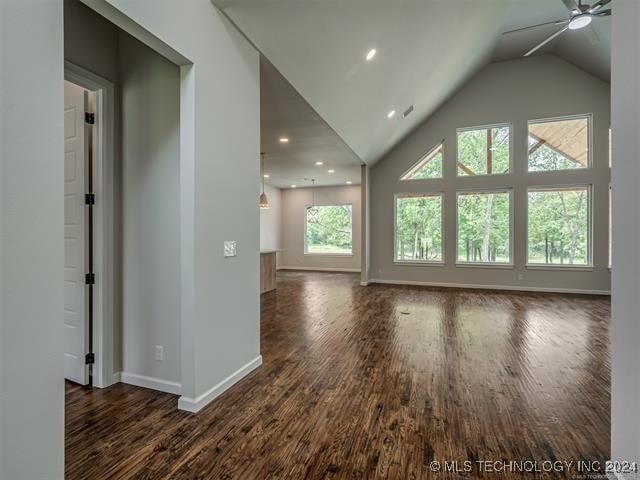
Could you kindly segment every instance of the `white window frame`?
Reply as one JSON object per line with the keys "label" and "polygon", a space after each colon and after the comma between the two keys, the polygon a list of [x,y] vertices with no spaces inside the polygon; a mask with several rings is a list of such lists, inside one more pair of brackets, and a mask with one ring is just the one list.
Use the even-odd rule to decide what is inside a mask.
{"label": "white window frame", "polygon": [[[584,171],[593,168],[593,113],[583,113],[563,116],[542,118],[538,119],[531,119],[527,121],[526,143],[525,147],[526,169],[527,173],[532,175],[541,174],[547,174],[559,172]],[[588,145],[587,166],[580,168],[563,169],[557,170],[529,170],[529,148],[528,144],[529,138],[529,126],[533,123],[550,123],[568,120],[583,119],[587,118],[588,128]]]}
{"label": "white window frame", "polygon": [[[488,177],[512,175],[514,170],[514,153],[513,122],[504,122],[502,123],[497,123],[465,127],[456,129],[455,142],[455,164],[456,178],[467,178]],[[478,130],[498,128],[502,128],[507,126],[509,129],[509,170],[504,173],[494,173],[490,174],[486,173],[482,173],[474,175],[460,175],[458,164],[459,163],[458,152],[458,138],[461,133]]]}
{"label": "white window frame", "polygon": [[[445,248],[446,244],[445,233],[445,191],[429,191],[431,192],[409,193],[398,193],[394,194],[394,208],[393,221],[394,225],[393,248],[393,263],[399,265],[436,266],[443,266],[445,263]],[[421,197],[440,197],[441,201],[441,218],[440,222],[441,234],[441,260],[434,261],[426,260],[400,260],[396,258],[397,248],[397,201],[401,198],[418,198]]]}
{"label": "white window frame", "polygon": [[[304,236],[303,240],[304,246],[304,256],[312,256],[316,257],[320,256],[329,257],[354,257],[354,245],[353,218],[354,214],[353,209],[353,204],[348,202],[344,203],[316,204],[311,204],[305,205],[304,214]],[[308,251],[307,234],[307,226],[308,222],[307,219],[308,209],[314,207],[342,207],[345,206],[351,206],[351,253],[317,253]]]}
{"label": "white window frame", "polygon": [[[486,268],[509,269],[514,269],[514,196],[512,187],[506,187],[504,188],[463,189],[456,190],[455,215],[455,263],[456,267],[477,267]],[[473,194],[493,194],[498,194],[507,193],[509,196],[509,262],[472,262],[460,261],[458,258],[459,210],[459,199],[460,195]]]}
{"label": "white window frame", "polygon": [[[442,180],[445,175],[445,167],[444,163],[445,153],[445,140],[443,140],[427,151],[424,155],[420,156],[419,160],[401,174],[399,178],[399,182],[406,182],[438,180]],[[422,167],[423,160],[439,149],[443,150],[442,151],[442,168],[440,177],[420,178],[403,178],[412,173],[414,173]]]}
{"label": "white window frame", "polygon": [[[593,270],[593,191],[593,185],[586,183],[578,183],[574,184],[533,185],[528,185],[526,189],[526,213],[525,224],[526,228],[525,241],[525,268],[533,270],[569,270],[576,271]],[[587,223],[588,227],[587,238],[588,243],[587,248],[587,263],[583,265],[535,263],[529,263],[529,212],[530,208],[529,201],[529,192],[535,191],[574,190],[586,188],[588,197],[587,202]]]}

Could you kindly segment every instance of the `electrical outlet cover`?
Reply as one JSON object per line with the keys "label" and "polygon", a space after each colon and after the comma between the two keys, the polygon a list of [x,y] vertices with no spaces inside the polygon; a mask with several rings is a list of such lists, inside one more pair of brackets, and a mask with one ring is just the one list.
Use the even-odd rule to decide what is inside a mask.
{"label": "electrical outlet cover", "polygon": [[224,257],[235,257],[237,254],[237,242],[235,241],[224,241]]}

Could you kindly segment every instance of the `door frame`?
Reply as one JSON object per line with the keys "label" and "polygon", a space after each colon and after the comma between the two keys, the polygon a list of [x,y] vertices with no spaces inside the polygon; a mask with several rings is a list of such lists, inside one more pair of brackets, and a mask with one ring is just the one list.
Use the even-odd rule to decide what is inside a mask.
{"label": "door frame", "polygon": [[115,87],[113,83],[71,62],[64,61],[64,79],[95,93],[95,120],[92,139],[93,143],[93,192],[96,198],[93,213],[93,271],[95,275],[95,283],[93,287],[92,336],[92,349],[95,356],[92,372],[93,386],[101,388],[117,383],[118,379],[114,372],[115,343],[114,339],[115,323],[114,278],[114,212],[115,146]]}

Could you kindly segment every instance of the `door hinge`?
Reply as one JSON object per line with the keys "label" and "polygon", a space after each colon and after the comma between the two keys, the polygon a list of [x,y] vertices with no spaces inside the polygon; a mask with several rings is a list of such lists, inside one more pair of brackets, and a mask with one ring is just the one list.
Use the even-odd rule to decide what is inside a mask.
{"label": "door hinge", "polygon": [[88,285],[94,285],[95,283],[95,274],[93,273],[89,273],[85,274],[85,284]]}
{"label": "door hinge", "polygon": [[95,124],[95,113],[85,112],[85,123],[93,125],[94,124]]}
{"label": "door hinge", "polygon": [[91,193],[87,193],[86,195],[85,193],[85,204],[91,206],[95,205],[95,194]]}
{"label": "door hinge", "polygon": [[87,353],[85,356],[85,364],[88,365],[93,365],[95,362],[95,354],[93,353]]}

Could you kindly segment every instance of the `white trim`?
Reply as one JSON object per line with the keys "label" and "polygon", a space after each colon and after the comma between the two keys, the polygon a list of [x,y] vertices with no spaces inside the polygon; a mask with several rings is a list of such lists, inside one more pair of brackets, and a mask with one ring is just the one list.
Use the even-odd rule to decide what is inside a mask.
{"label": "white trim", "polygon": [[178,399],[178,409],[196,413],[212,401],[255,369],[262,365],[262,356],[259,355],[223,380],[202,394],[195,398],[191,398],[182,396]]}
{"label": "white trim", "polygon": [[303,256],[314,257],[336,257],[340,258],[349,257],[354,257],[354,253],[342,253],[344,254],[338,253],[304,253]]}
{"label": "white trim", "polygon": [[565,271],[584,272],[591,272],[595,270],[595,267],[592,265],[582,265],[560,264],[526,264],[525,268],[529,270]]}
{"label": "white trim", "polygon": [[[551,172],[585,170],[593,167],[593,113],[587,113],[585,114],[576,114],[564,116],[535,119],[531,119],[527,121],[527,140],[526,145],[527,174],[547,173]],[[577,120],[580,119],[587,119],[587,133],[588,137],[587,142],[588,153],[587,164],[585,167],[580,167],[564,169],[550,170],[530,170],[529,159],[530,156],[529,151],[529,144],[530,126],[533,124],[549,123],[565,121]],[[558,149],[552,147],[557,153]]]}
{"label": "white trim", "polygon": [[96,278],[93,303],[93,332],[92,341],[95,360],[93,375],[93,386],[103,388],[114,383],[114,341],[113,337],[114,315],[114,268],[113,223],[115,128],[115,88],[113,83],[89,71],[65,60],[63,78],[95,93],[94,155],[93,162],[93,192],[96,196],[96,204],[94,208],[93,261]]}
{"label": "white trim", "polygon": [[[401,182],[409,181],[432,180],[440,180],[444,178],[444,154],[445,156],[444,147],[445,141],[444,139],[432,148],[408,169],[401,175],[398,181]],[[439,177],[431,177],[418,179],[410,178],[410,175],[414,174],[433,159],[426,159],[439,150],[443,150],[441,152],[442,158],[441,173]]]}
{"label": "white trim", "polygon": [[361,273],[361,269],[340,268],[326,267],[302,267],[286,266],[282,266],[277,269],[280,270],[285,270],[308,271],[331,272],[359,273]]}
{"label": "white trim", "polygon": [[[394,231],[393,233],[394,237],[392,258],[394,264],[436,266],[442,266],[446,263],[445,252],[445,192],[441,190],[437,191],[430,191],[423,193],[394,193],[393,217]],[[414,198],[427,198],[429,197],[440,198],[440,207],[441,213],[440,230],[441,238],[440,243],[441,259],[432,261],[402,260],[397,260],[397,244],[398,240],[397,235],[398,228],[397,221],[398,221],[397,208],[399,199]]]}
{"label": "white trim", "polygon": [[164,392],[179,395],[182,391],[182,385],[179,383],[166,380],[154,377],[151,377],[124,372],[120,372],[119,375],[121,384],[122,383]]}
{"label": "white trim", "polygon": [[542,193],[556,191],[575,191],[581,189],[585,189],[587,193],[587,259],[588,263],[585,265],[569,267],[570,270],[594,270],[593,257],[594,236],[593,227],[593,204],[594,200],[593,189],[593,184],[589,183],[576,183],[574,184],[556,184],[540,186],[541,185],[528,185],[526,189],[526,199],[525,222],[526,229],[525,242],[525,257],[527,261],[526,266],[527,269],[545,269],[550,267],[554,269],[568,268],[566,264],[544,264],[546,263],[535,264],[529,263],[529,221],[530,205],[529,196],[531,192],[538,192]]}
{"label": "white trim", "polygon": [[495,262],[497,263],[479,262],[456,262],[455,265],[456,268],[479,268],[502,269],[512,269],[515,267],[513,263],[501,263]]}
{"label": "white trim", "polygon": [[369,283],[387,284],[394,285],[421,286],[451,288],[470,289],[493,290],[518,291],[529,292],[556,293],[569,293],[578,294],[601,295],[611,295],[610,290],[594,290],[584,289],[562,288],[537,287],[502,285],[463,284],[459,283],[430,282],[403,280],[379,279],[370,279]]}
{"label": "white trim", "polygon": [[[350,257],[354,256],[354,247],[353,242],[354,238],[353,225],[353,203],[342,203],[320,204],[311,204],[306,204],[304,212],[303,251],[303,256],[323,257],[323,256],[346,257]],[[351,208],[351,217],[350,221],[351,229],[351,253],[321,253],[323,252],[314,253],[308,251],[307,238],[307,226],[308,222],[307,218],[309,209],[315,207],[341,207],[348,206]]]}
{"label": "white trim", "polygon": [[395,260],[393,263],[396,266],[404,266],[437,267],[443,267],[447,264],[443,261],[433,262],[408,260],[404,261]]}
{"label": "white trim", "polygon": [[[515,224],[514,219],[515,215],[514,196],[514,187],[505,187],[507,188],[456,189],[455,194],[455,263],[456,267],[465,266],[463,267],[476,266],[496,268],[513,268],[515,255],[514,248],[514,232]],[[500,194],[507,193],[509,200],[509,262],[466,262],[458,260],[459,224],[459,199],[461,195],[486,194]]]}
{"label": "white trim", "polygon": [[365,287],[369,285],[369,282],[365,281],[361,281],[360,283],[360,287],[361,286]]}
{"label": "white trim", "polygon": [[[510,175],[514,174],[514,156],[515,150],[513,134],[514,132],[514,127],[513,122],[507,122],[503,123],[498,123],[476,126],[457,128],[456,130],[455,143],[455,156],[456,178],[469,178],[486,177]],[[507,126],[509,129],[509,170],[504,173],[490,173],[478,174],[477,172],[475,176],[464,175],[460,175],[458,164],[458,140],[459,134],[470,131],[485,130],[497,128],[502,128]]]}

